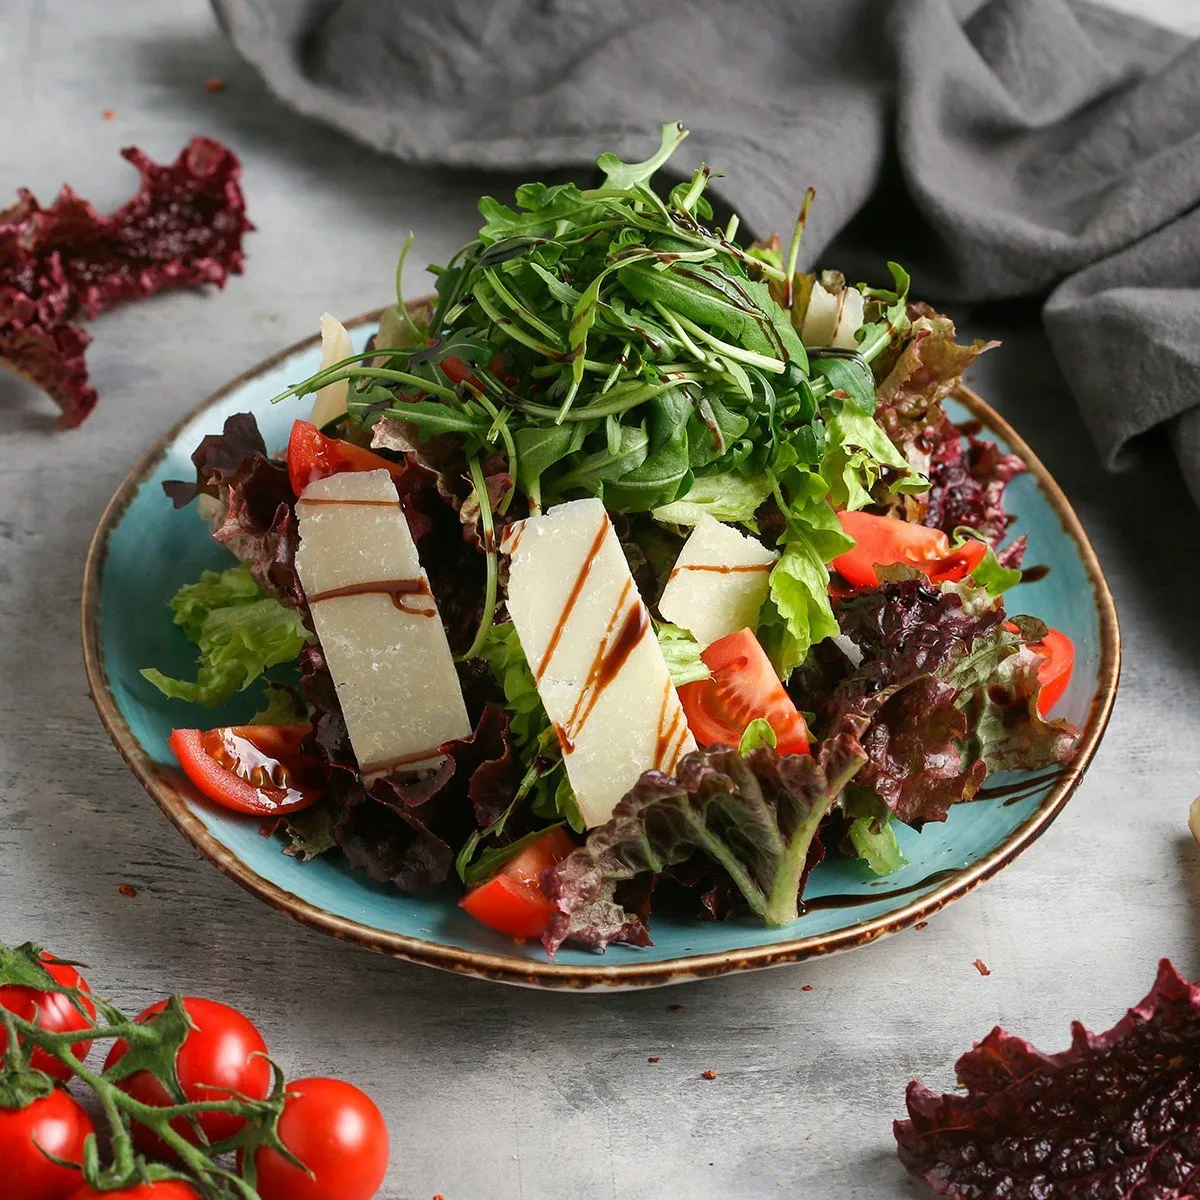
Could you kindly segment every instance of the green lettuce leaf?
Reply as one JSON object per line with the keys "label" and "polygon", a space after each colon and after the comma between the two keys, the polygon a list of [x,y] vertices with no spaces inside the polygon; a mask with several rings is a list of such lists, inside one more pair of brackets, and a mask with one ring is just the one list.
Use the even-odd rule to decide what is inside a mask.
{"label": "green lettuce leaf", "polygon": [[247,568],[239,565],[222,572],[205,571],[197,583],[184,586],[169,603],[175,614],[174,620],[199,648],[199,668],[196,680],[174,679],[153,668],[143,669],[142,675],[167,696],[210,706],[221,704],[259,679],[269,667],[295,660],[310,637],[297,610],[288,608],[266,595],[252,579]]}
{"label": "green lettuce leaf", "polygon": [[825,500],[826,484],[819,474],[794,471],[800,480],[790,488],[793,498],[780,542],[781,554],[770,574],[768,598],[764,603],[757,632],[778,673],[784,678],[805,659],[811,646],[841,632],[830,603],[828,562],[853,546],[853,540],[845,534],[835,512]]}
{"label": "green lettuce leaf", "polygon": [[754,519],[755,513],[772,492],[772,484],[766,475],[747,477],[735,472],[723,472],[716,474],[698,476],[685,496],[668,504],[654,509],[651,515],[660,523],[692,527],[705,515],[720,521],[740,524],[752,530],[757,528]]}
{"label": "green lettuce leaf", "polygon": [[656,635],[674,687],[710,678],[711,672],[701,659],[701,647],[688,631],[676,625],[663,622],[656,624]]}

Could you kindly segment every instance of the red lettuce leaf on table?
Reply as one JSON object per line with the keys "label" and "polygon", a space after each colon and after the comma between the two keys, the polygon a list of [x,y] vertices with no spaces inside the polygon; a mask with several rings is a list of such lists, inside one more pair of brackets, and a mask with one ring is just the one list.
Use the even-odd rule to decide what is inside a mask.
{"label": "red lettuce leaf on table", "polygon": [[542,874],[541,889],[556,907],[542,942],[552,955],[566,940],[599,951],[614,941],[647,946],[650,936],[642,916],[621,904],[618,887],[688,860],[699,850],[720,866],[748,907],[769,924],[784,925],[796,919],[817,831],[842,789],[866,760],[857,738],[866,720],[846,713],[840,727],[809,755],[779,756],[772,748],[759,748],[746,757],[730,747],[691,752],[680,761],[675,779],[659,771],[646,771],[616,808],[610,821],[590,832],[584,845]]}
{"label": "red lettuce leaf on table", "polygon": [[939,1095],[913,1080],[907,1091],[908,1119],[894,1123],[900,1159],[910,1172],[926,1180],[938,1195],[964,1200],[1189,1200],[1200,1195],[1200,986],[1190,984],[1164,959],[1151,993],[1110,1031],[1096,1036],[1075,1022],[1071,1049],[1050,1055],[997,1028],[956,1063],[956,1075],[963,1092]]}
{"label": "red lettuce leaf on table", "polygon": [[96,405],[96,392],[88,385],[84,351],[91,338],[70,321],[80,312],[91,317],[122,302],[151,295],[169,288],[213,284],[223,286],[229,274],[243,270],[242,238],[250,230],[240,186],[241,166],[234,154],[214,139],[194,137],[171,166],[158,165],[136,147],[125,148],[121,155],[142,173],[139,192],[117,211],[104,217],[66,185],[50,208],[43,208],[29,191],[21,190],[17,204],[0,214],[0,360],[45,390],[62,409],[60,426],[76,427]]}

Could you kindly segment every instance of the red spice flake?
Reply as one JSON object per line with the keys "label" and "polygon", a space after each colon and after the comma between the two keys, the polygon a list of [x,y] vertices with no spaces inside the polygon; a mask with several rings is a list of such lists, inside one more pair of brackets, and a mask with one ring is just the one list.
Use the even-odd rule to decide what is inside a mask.
{"label": "red spice flake", "polygon": [[717,1072],[711,1068],[706,1070],[702,1073],[702,1077],[706,1080],[713,1080],[717,1078]]}
{"label": "red spice flake", "polygon": [[988,976],[992,973],[982,959],[978,958],[972,963],[981,976]]}
{"label": "red spice flake", "polygon": [[1197,1135],[1197,1114],[1200,1110],[1200,985],[1190,984],[1164,959],[1151,993],[1110,1031],[1096,1036],[1075,1022],[1070,1050],[1049,1055],[998,1028],[959,1060],[955,1070],[962,1091],[938,1095],[913,1080],[906,1095],[909,1118],[894,1125],[899,1157],[910,1172],[927,1180],[939,1195],[994,1200],[1004,1197],[1086,1197],[1097,1200],[1183,1200],[1200,1194],[1200,1139]]}
{"label": "red spice flake", "polygon": [[651,1064],[656,1064],[660,1062],[660,1056],[650,1056],[647,1061]]}
{"label": "red spice flake", "polygon": [[223,91],[226,86],[225,81],[218,77],[211,77],[206,80],[204,85],[206,90],[213,93]]}
{"label": "red spice flake", "polygon": [[118,888],[120,894],[128,898],[136,897],[138,893],[135,887],[128,883],[121,883]]}
{"label": "red spice flake", "polygon": [[683,1006],[677,1003],[669,1004],[665,1007],[667,1012],[675,1012],[680,1010]]}
{"label": "red spice flake", "polygon": [[102,115],[104,120],[109,121],[113,120],[115,117],[115,110],[108,108],[103,110]]}
{"label": "red spice flake", "polygon": [[813,985],[803,985],[801,990],[805,992],[809,992],[813,990]]}
{"label": "red spice flake", "polygon": [[134,146],[120,152],[142,174],[140,191],[116,212],[104,217],[66,185],[49,209],[43,209],[30,191],[20,189],[18,203],[0,214],[0,360],[47,392],[62,409],[61,427],[76,427],[96,404],[83,355],[91,337],[70,320],[79,314],[93,316],[124,301],[145,297],[169,288],[213,284],[223,286],[229,273],[240,273],[243,267],[242,238],[253,227],[245,217],[238,159],[218,141],[193,137],[173,165],[159,165]]}
{"label": "red spice flake", "polygon": [[444,1196],[440,1193],[433,1195],[433,1200],[444,1200]]}
{"label": "red spice flake", "polygon": [[915,930],[919,931],[925,929],[928,925],[928,921],[919,921],[914,925]]}

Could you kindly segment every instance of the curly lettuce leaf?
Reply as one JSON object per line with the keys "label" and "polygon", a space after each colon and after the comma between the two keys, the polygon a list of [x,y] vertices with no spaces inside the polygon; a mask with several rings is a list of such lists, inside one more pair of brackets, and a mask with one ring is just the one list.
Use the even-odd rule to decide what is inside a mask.
{"label": "curly lettuce leaf", "polygon": [[655,627],[656,636],[673,684],[676,687],[710,678],[711,672],[701,658],[701,646],[689,632],[676,625],[659,621]]}
{"label": "curly lettuce leaf", "polygon": [[223,572],[205,571],[197,583],[183,586],[169,603],[175,614],[174,621],[199,648],[199,668],[196,680],[175,679],[154,668],[144,669],[140,674],[167,696],[210,706],[221,704],[259,679],[268,668],[297,658],[310,636],[298,613],[266,595],[254,581],[247,567],[235,566]]}
{"label": "curly lettuce leaf", "polygon": [[866,760],[857,737],[866,720],[848,713],[836,733],[824,740],[813,755],[780,756],[770,747],[760,747],[744,758],[737,750],[693,751],[680,762],[676,779],[656,771],[647,772],[618,804],[610,821],[590,833],[585,844],[542,876],[542,889],[556,908],[542,941],[551,954],[567,940],[599,951],[615,940],[644,946],[650,939],[642,918],[618,902],[617,886],[648,873],[658,874],[702,851],[725,871],[750,909],[769,925],[782,926],[798,919],[800,894],[818,828],[839,795]]}
{"label": "curly lettuce leaf", "polygon": [[780,540],[781,554],[770,574],[768,597],[762,608],[757,634],[780,676],[784,678],[805,659],[811,646],[840,632],[830,601],[827,563],[854,545],[853,540],[845,534],[835,512],[825,500],[826,485],[818,474],[797,471],[801,481],[793,490],[793,499]]}

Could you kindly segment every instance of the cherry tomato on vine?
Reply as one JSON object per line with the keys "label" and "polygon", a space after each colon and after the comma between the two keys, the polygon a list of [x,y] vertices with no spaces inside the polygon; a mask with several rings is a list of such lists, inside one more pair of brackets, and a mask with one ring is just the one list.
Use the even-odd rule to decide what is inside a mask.
{"label": "cherry tomato on vine", "polygon": [[[94,1019],[95,1008],[87,998],[81,998],[82,1007],[89,1014],[86,1018],[66,995],[13,985],[0,987],[0,1006],[25,1020],[33,1021],[46,1032],[66,1032],[89,1027]],[[41,963],[54,980],[62,986],[90,990],[87,983],[74,967],[58,961],[44,950],[40,956]],[[67,1081],[71,1076],[71,1069],[44,1051],[36,1047],[31,1054],[31,1066],[60,1081]],[[84,1041],[71,1046],[72,1052],[80,1059],[86,1058],[91,1043]],[[7,1036],[0,1026],[0,1057],[7,1046]]]}
{"label": "cherry tomato on vine", "polygon": [[149,1183],[137,1184],[116,1190],[100,1191],[85,1185],[69,1195],[68,1200],[201,1200],[200,1193],[189,1184],[178,1180],[160,1180]]}
{"label": "cherry tomato on vine", "polygon": [[369,1200],[377,1194],[386,1173],[389,1152],[387,1127],[377,1105],[360,1089],[340,1080],[316,1077],[291,1081],[286,1086],[288,1097],[277,1130],[283,1145],[312,1171],[311,1178],[270,1148],[262,1147],[255,1152],[258,1190],[263,1200]]}
{"label": "cherry tomato on vine", "polygon": [[79,1169],[61,1166],[48,1159],[42,1151],[76,1163],[82,1162],[84,1139],[94,1131],[92,1119],[74,1098],[56,1087],[49,1095],[36,1099],[21,1109],[0,1108],[0,1180],[5,1186],[4,1195],[29,1200],[63,1200],[81,1185],[82,1176]]}
{"label": "cherry tomato on vine", "polygon": [[[267,1097],[273,1078],[262,1035],[246,1017],[229,1006],[208,999],[188,997],[181,1001],[194,1027],[176,1054],[175,1069],[187,1102],[226,1100],[232,1090],[257,1100]],[[163,1083],[143,1069],[118,1082],[118,1086],[141,1103],[161,1107],[174,1103]],[[224,1140],[241,1130],[245,1119],[229,1112],[200,1113],[196,1120],[210,1144]],[[170,1151],[151,1130],[134,1122],[132,1129],[135,1145],[149,1157],[170,1157]],[[128,1043],[123,1038],[114,1043],[104,1063],[107,1072],[127,1053]],[[179,1117],[171,1126],[193,1145],[200,1141],[191,1122]],[[142,1024],[163,1011],[168,1003],[164,1000],[151,1005],[135,1019]]]}

